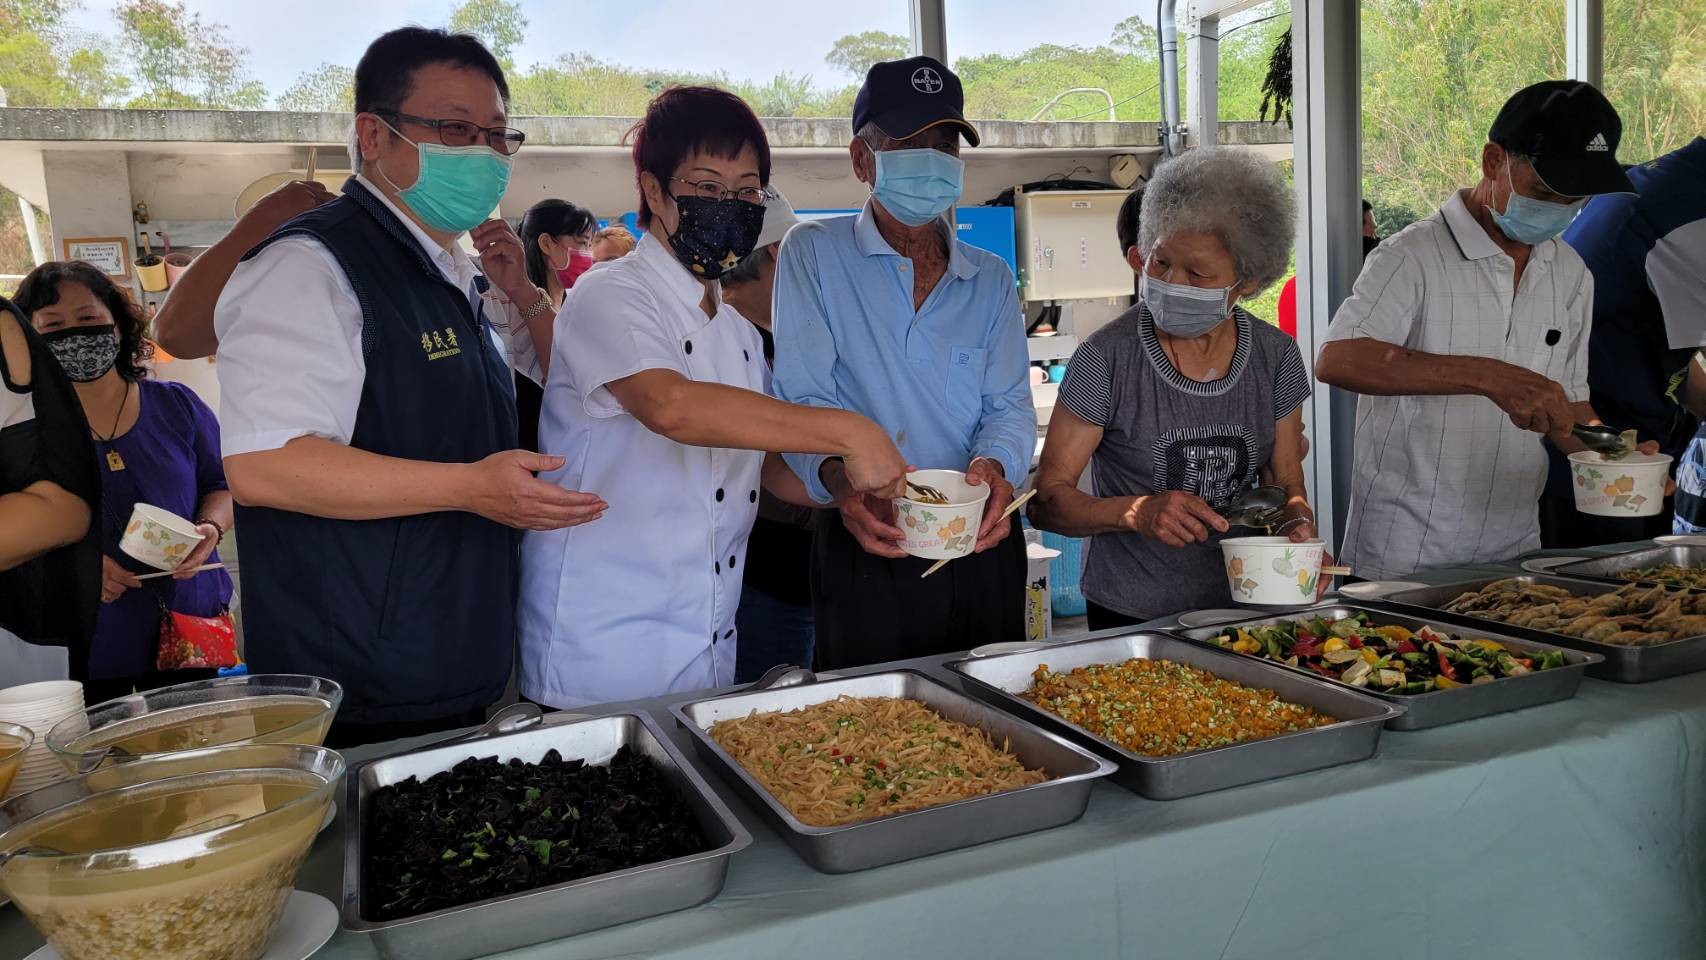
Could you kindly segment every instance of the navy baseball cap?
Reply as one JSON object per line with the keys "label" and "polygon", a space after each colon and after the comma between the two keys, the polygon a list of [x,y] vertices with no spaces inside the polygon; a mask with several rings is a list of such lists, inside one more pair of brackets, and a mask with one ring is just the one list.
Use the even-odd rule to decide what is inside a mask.
{"label": "navy baseball cap", "polygon": [[963,88],[959,78],[938,60],[926,55],[901,60],[881,62],[872,66],[855,99],[852,121],[855,132],[872,122],[891,138],[904,140],[932,127],[947,124],[955,126],[969,145],[976,147],[980,141],[979,133],[963,116]]}
{"label": "navy baseball cap", "polygon": [[1562,195],[1575,197],[1636,192],[1616,157],[1623,127],[1615,108],[1596,87],[1581,81],[1546,81],[1521,89],[1506,102],[1489,130],[1488,139],[1507,150],[1531,158],[1536,172],[1548,188]]}

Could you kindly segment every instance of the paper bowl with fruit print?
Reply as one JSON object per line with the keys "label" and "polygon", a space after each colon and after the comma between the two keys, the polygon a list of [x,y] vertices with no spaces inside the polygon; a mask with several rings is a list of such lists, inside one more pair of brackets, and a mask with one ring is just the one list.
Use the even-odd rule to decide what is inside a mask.
{"label": "paper bowl with fruit print", "polygon": [[1225,569],[1232,598],[1239,603],[1257,605],[1293,606],[1314,603],[1317,597],[1325,543],[1318,539],[1296,543],[1284,537],[1261,536],[1229,538],[1221,541]]}
{"label": "paper bowl with fruit print", "polygon": [[1607,460],[1597,452],[1583,451],[1569,455],[1575,503],[1578,511],[1589,515],[1612,517],[1641,517],[1658,515],[1664,508],[1664,488],[1673,458],[1668,455],[1633,453],[1619,460]]}
{"label": "paper bowl with fruit print", "polygon": [[121,550],[130,556],[157,569],[166,571],[175,570],[205,537],[192,522],[153,505],[137,503],[119,544]]}
{"label": "paper bowl with fruit print", "polygon": [[907,497],[893,499],[895,512],[894,523],[905,535],[899,546],[909,555],[932,560],[960,558],[973,552],[990,488],[986,485],[974,485],[967,482],[963,472],[948,470],[930,469],[914,471],[907,476],[912,483],[934,488],[949,500],[947,504],[933,504]]}

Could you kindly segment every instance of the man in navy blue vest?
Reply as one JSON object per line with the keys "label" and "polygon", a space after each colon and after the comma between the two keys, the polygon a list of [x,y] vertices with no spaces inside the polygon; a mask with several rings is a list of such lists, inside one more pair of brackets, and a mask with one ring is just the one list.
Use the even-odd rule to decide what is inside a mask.
{"label": "man in navy blue vest", "polygon": [[[1589,202],[1562,238],[1580,254],[1593,275],[1593,324],[1588,346],[1590,401],[1607,425],[1657,439],[1661,452],[1678,458],[1676,508],[1680,533],[1706,521],[1706,501],[1701,498],[1699,451],[1682,456],[1699,423],[1701,371],[1689,361],[1706,342],[1706,138],[1698,137],[1683,147],[1627,171],[1636,193],[1599,197]],[[1576,512],[1567,461],[1551,448],[1550,476],[1540,508],[1543,546],[1565,548],[1640,540],[1673,532],[1670,512],[1647,518],[1597,518]]]}
{"label": "man in navy blue vest", "polygon": [[[563,460],[518,450],[511,364],[539,379],[538,356],[549,356],[550,299],[526,280],[519,243],[506,225],[491,220],[524,135],[507,126],[508,87],[498,62],[474,37],[413,27],[386,33],[368,48],[356,70],[352,176],[338,199],[289,221],[248,255],[227,284],[215,309],[226,471],[238,508],[247,660],[253,670],[328,676],[345,686],[344,702],[327,743],[343,747],[475,724],[505,689],[512,667],[519,529],[558,529],[598,518],[604,502],[536,479],[532,472],[559,468]],[[469,230],[484,272],[456,243]]]}

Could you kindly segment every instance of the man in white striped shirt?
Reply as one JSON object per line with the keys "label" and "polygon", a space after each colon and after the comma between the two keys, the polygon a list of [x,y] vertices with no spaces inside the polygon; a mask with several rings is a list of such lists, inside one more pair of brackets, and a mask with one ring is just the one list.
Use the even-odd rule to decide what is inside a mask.
{"label": "man in white striped shirt", "polygon": [[1542,435],[1567,452],[1582,449],[1569,433],[1573,424],[1600,422],[1587,402],[1587,350],[1594,280],[1579,255],[1556,239],[1591,195],[1633,191],[1615,156],[1622,125],[1611,104],[1592,85],[1551,80],[1517,92],[1500,111],[1483,149],[1481,182],[1452,196],[1439,212],[1392,237],[1370,255],[1351,295],[1338,310],[1316,364],[1319,380],[1361,394],[1356,425],[1354,481],[1343,555],[1361,578],[1392,578],[1437,565],[1501,560],[1540,547],[1536,505],[1548,470]]}

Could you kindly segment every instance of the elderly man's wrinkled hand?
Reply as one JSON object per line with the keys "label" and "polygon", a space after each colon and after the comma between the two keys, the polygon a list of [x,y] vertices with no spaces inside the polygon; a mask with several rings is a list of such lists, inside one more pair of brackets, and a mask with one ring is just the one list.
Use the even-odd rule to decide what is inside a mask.
{"label": "elderly man's wrinkled hand", "polygon": [[1010,533],[1012,524],[1001,520],[1001,515],[1013,501],[1015,487],[1004,476],[998,462],[981,457],[973,460],[965,472],[968,484],[976,485],[989,485],[990,493],[985,505],[974,552],[982,552],[998,544]]}
{"label": "elderly man's wrinkled hand", "polygon": [[491,219],[477,226],[469,233],[470,240],[477,252],[486,277],[516,306],[524,309],[534,303],[542,293],[527,276],[525,264],[525,250],[514,230],[502,219]]}
{"label": "elderly man's wrinkled hand", "polygon": [[893,501],[879,499],[866,494],[849,490],[837,496],[837,504],[843,525],[865,551],[873,555],[893,559],[904,558],[908,554],[897,544],[905,538],[903,531],[893,523]]}
{"label": "elderly man's wrinkled hand", "polygon": [[1500,365],[1499,374],[1487,394],[1518,428],[1558,439],[1568,436],[1575,420],[1568,397],[1560,384],[1538,373],[1510,364]]}
{"label": "elderly man's wrinkled hand", "polygon": [[310,211],[337,198],[318,181],[292,180],[278,187],[257,201],[239,220],[233,231],[245,236],[264,239],[284,223],[303,213]]}

